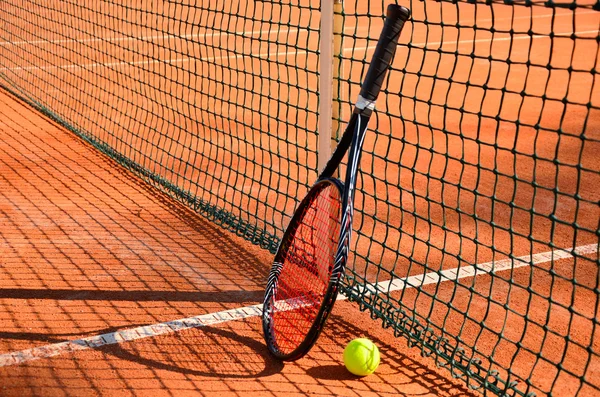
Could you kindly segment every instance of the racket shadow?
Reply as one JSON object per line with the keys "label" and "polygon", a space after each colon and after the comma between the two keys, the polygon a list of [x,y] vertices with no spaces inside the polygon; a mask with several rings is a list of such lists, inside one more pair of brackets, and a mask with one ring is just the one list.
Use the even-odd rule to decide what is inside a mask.
{"label": "racket shadow", "polygon": [[271,357],[262,339],[257,339],[255,335],[251,336],[242,335],[240,331],[206,326],[183,331],[178,333],[102,348],[103,352],[110,355],[155,369],[170,371],[182,374],[212,378],[253,379],[269,376],[280,372],[283,368],[283,363]]}

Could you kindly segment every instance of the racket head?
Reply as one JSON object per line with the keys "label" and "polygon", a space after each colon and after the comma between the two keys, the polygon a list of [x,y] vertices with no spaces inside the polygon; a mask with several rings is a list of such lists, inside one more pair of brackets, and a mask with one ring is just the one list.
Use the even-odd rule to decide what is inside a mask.
{"label": "racket head", "polygon": [[328,178],[317,182],[302,201],[296,211],[281,241],[268,279],[263,308],[263,327],[266,344],[273,355],[281,360],[290,361],[298,359],[307,353],[316,341],[337,297],[338,285],[344,266],[334,266],[336,252],[339,242],[341,225],[343,185],[338,179]]}

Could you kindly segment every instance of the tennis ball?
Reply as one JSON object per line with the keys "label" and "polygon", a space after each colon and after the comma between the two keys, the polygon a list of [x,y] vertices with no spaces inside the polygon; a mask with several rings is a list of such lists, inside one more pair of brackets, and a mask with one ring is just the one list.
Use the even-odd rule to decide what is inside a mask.
{"label": "tennis ball", "polygon": [[353,375],[364,376],[372,374],[377,368],[380,362],[380,355],[377,347],[371,340],[364,338],[358,338],[351,341],[344,350],[343,355],[344,363],[346,367]]}

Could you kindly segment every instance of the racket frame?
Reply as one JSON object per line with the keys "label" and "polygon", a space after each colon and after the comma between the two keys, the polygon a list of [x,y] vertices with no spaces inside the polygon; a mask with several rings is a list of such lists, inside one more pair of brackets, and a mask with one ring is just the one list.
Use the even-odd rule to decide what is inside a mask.
{"label": "racket frame", "polygon": [[[281,352],[277,346],[273,330],[273,317],[270,312],[274,310],[274,303],[272,298],[276,291],[276,286],[267,286],[265,296],[263,307],[263,327],[266,342],[270,352],[279,359],[287,361],[293,361],[302,357],[317,340],[323,328],[324,323],[333,307],[338,294],[339,283],[334,283],[330,281],[334,276],[336,269],[332,269],[327,289],[324,295],[320,309],[309,331],[306,335],[304,341],[300,343],[296,349],[289,353]],[[272,282],[276,283],[279,276],[277,269],[277,264],[282,264],[284,257],[288,250],[288,247],[284,245],[289,241],[290,235],[296,231],[296,226],[300,224],[301,219],[307,206],[311,203],[313,196],[323,189],[323,185],[332,185],[339,190],[340,198],[343,198],[344,186],[339,179],[326,177],[317,181],[311,188],[298,207],[283,236],[278,250],[274,260],[274,265],[269,276],[268,284]],[[328,301],[330,304],[323,304]],[[342,206],[339,210],[343,210]],[[337,278],[341,277],[341,273]]]}
{"label": "racket frame", "polygon": [[[410,15],[410,11],[406,7],[390,4],[387,10],[387,17],[370,65],[349,123],[334,152],[318,178],[296,210],[284,234],[279,247],[268,279],[263,306],[263,330],[268,349],[277,358],[286,361],[294,361],[305,355],[316,342],[333,307],[337,297],[340,282],[346,266],[352,229],[353,201],[358,170],[366,130],[385,76],[393,58],[402,27]],[[334,183],[341,191],[341,227],[333,266],[326,291],[317,315],[303,341],[292,351],[288,353],[281,352],[277,345],[273,324],[274,297],[277,291],[277,282],[283,266],[282,260],[288,249],[287,243],[291,233],[294,233],[304,213],[306,206],[310,204],[316,190],[321,188],[321,183]],[[342,161],[348,149],[350,149],[344,185],[340,180],[332,177]]]}

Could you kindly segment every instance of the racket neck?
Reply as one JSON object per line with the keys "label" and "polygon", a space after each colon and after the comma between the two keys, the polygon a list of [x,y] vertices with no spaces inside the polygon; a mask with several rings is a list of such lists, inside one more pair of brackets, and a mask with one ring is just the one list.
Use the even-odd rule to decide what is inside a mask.
{"label": "racket neck", "polygon": [[[364,135],[368,122],[372,113],[372,109],[361,109],[355,108],[349,121],[344,133],[341,138],[334,152],[319,176],[319,180],[333,177],[348,150],[353,144],[356,134]],[[355,129],[360,118],[362,132]],[[346,177],[346,182],[348,181]]]}
{"label": "racket neck", "polygon": [[355,128],[353,133],[349,150],[345,179],[345,187],[342,202],[342,208],[352,208],[353,204],[354,191],[356,187],[356,184],[364,140],[368,124],[372,111],[369,110],[367,114],[364,112],[359,111],[354,113],[353,117],[355,120]]}

